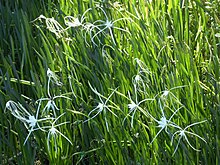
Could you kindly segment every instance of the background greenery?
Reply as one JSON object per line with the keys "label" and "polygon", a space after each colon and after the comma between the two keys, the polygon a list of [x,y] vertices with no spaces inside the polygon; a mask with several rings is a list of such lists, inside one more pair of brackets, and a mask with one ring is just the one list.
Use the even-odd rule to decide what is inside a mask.
{"label": "background greenery", "polygon": [[[120,1],[122,10],[118,11],[115,1],[105,0],[101,1],[81,0],[25,0],[0,0],[0,156],[1,164],[56,164],[185,164],[220,164],[219,146],[220,142],[219,123],[220,100],[219,96],[220,80],[220,0],[165,0],[148,2],[143,0],[128,0]],[[138,74],[141,67],[134,62],[136,57],[145,63],[144,67],[149,69],[149,74],[144,73],[145,93],[138,92],[138,99],[153,98],[164,90],[185,85],[185,87],[171,90],[173,94],[185,107],[176,114],[174,121],[183,127],[196,122],[207,120],[205,123],[192,127],[191,131],[203,137],[207,143],[189,136],[191,143],[202,151],[195,151],[183,140],[174,156],[172,156],[176,145],[170,145],[170,136],[163,131],[151,145],[150,143],[155,136],[159,129],[153,120],[138,111],[135,113],[133,128],[131,126],[131,116],[124,120],[129,111],[129,100],[121,95],[128,96],[128,90],[134,101],[135,93],[133,82],[134,76]],[[71,84],[76,97],[70,94],[72,101],[61,99],[56,102],[60,108],[60,113],[66,112],[65,116],[59,119],[63,122],[68,121],[72,122],[59,128],[73,142],[73,146],[64,139],[59,138],[59,152],[48,151],[46,141],[47,135],[36,131],[24,146],[23,143],[28,133],[24,125],[5,110],[5,105],[8,100],[19,102],[33,113],[36,111],[35,101],[40,98],[45,97],[47,93],[47,78],[46,73],[48,67],[57,74],[64,85],[61,87],[53,86],[52,90],[55,95],[71,93]],[[68,29],[65,37],[59,38],[47,29],[44,21],[31,22],[41,15],[49,18],[53,17],[65,28],[64,17],[68,15],[80,17],[90,6],[93,10],[87,14],[87,20],[93,21],[105,18],[101,11],[95,10],[95,5],[101,5],[111,20],[115,20],[124,17],[129,17],[134,21],[118,21],[117,26],[127,29],[131,34],[114,29],[114,35],[117,45],[113,44],[108,34],[100,37],[101,42],[110,46],[94,45],[87,36],[88,45],[85,43],[84,32],[77,27]],[[85,123],[81,122],[88,119],[86,115],[97,106],[99,99],[89,86],[88,82],[102,94],[106,97],[117,87],[117,91],[113,94],[110,100],[119,107],[113,112],[119,117],[116,117],[110,113],[105,114],[101,113],[95,118]],[[143,106],[157,119],[161,118],[160,108],[157,102],[145,102]],[[177,108],[181,106],[170,96],[169,101],[169,108]],[[106,128],[104,116],[109,123],[109,132]],[[171,116],[172,112],[168,110],[166,115]],[[66,41],[67,37],[72,39],[72,41]],[[104,48],[106,56],[102,56]]]}

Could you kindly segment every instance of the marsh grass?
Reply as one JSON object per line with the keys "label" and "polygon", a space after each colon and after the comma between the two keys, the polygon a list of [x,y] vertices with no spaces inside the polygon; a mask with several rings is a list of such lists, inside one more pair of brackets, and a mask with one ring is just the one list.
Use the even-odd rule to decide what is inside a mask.
{"label": "marsh grass", "polygon": [[[127,0],[119,2],[105,1],[59,1],[42,0],[37,2],[30,0],[24,1],[0,1],[0,116],[0,156],[1,164],[33,164],[38,161],[44,164],[177,164],[219,164],[219,121],[220,97],[219,99],[220,65],[220,39],[219,0],[207,1],[198,0],[188,1],[141,1]],[[58,79],[64,85],[51,84],[50,91],[53,96],[62,95],[71,99],[58,99],[54,101],[59,110],[55,110],[56,116],[50,108],[47,114],[56,117],[65,113],[55,124],[67,123],[57,128],[68,140],[59,135],[55,139],[57,148],[52,138],[48,143],[48,132],[40,131],[34,131],[23,146],[28,133],[24,124],[17,119],[8,111],[4,112],[7,101],[12,100],[19,103],[33,114],[37,111],[37,100],[46,97],[48,93],[48,80],[47,71],[48,67],[56,74]],[[90,29],[91,33],[82,27],[76,27],[66,28],[65,17],[81,18],[88,8],[92,8],[85,15],[85,22],[93,24],[96,20],[106,20],[105,12],[109,20],[113,21],[123,18],[129,18],[129,20],[122,20],[115,22],[115,26],[127,31],[107,28],[98,34],[100,27]],[[201,151],[195,152],[183,137],[176,148],[170,143],[175,132],[185,128],[205,140],[186,135],[191,145]],[[46,18],[54,18],[65,30],[65,36],[58,36],[49,30],[45,21],[36,20],[41,14]],[[97,95],[91,87],[96,89],[99,93],[106,97],[113,93],[107,103],[110,111],[97,112],[93,111],[97,116],[91,119],[90,113],[98,105],[97,101],[102,97]],[[171,120],[179,129],[172,127],[162,130],[154,140],[162,124],[160,120],[163,115],[168,119],[175,113]],[[151,99],[138,105],[140,109],[135,111],[130,110],[131,100],[140,101],[146,99]],[[197,123],[207,120],[207,121],[189,128],[187,126],[193,123]],[[41,112],[48,102],[44,101],[42,106]]]}

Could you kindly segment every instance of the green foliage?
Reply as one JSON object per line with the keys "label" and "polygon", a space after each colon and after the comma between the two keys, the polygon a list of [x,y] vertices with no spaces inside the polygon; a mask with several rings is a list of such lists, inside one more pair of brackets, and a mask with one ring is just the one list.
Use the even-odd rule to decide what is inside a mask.
{"label": "green foliage", "polygon": [[[0,1],[0,160],[0,164],[75,164],[216,164],[220,163],[219,144],[220,135],[219,130],[220,122],[219,118],[220,102],[219,94],[220,88],[219,54],[220,50],[220,0],[207,1],[203,0],[182,1],[178,0],[151,1],[129,0],[114,2],[110,0],[97,1],[87,0],[61,0],[57,1],[45,0],[36,1],[32,0]],[[36,115],[39,107],[39,118],[48,118],[31,133],[25,144],[24,143],[31,129],[27,119],[27,114]],[[29,112],[22,111],[20,118],[14,111],[6,106],[9,100],[13,100],[17,107],[21,106]],[[44,110],[52,96],[62,96],[53,100],[57,108],[50,107]],[[55,125],[58,132],[49,136],[51,125]],[[48,74],[48,67],[55,76],[51,80]],[[38,99],[42,99],[40,107]],[[26,113],[25,120],[21,118]]]}

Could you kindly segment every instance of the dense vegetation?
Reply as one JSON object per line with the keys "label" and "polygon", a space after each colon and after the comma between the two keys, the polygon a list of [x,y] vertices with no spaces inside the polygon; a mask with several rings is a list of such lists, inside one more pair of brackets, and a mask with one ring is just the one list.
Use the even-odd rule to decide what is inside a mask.
{"label": "dense vegetation", "polygon": [[128,164],[220,164],[219,146],[220,132],[219,128],[220,102],[220,0],[151,0],[127,0],[121,1],[99,0],[95,1],[89,0],[0,0],[0,156],[1,164]]}

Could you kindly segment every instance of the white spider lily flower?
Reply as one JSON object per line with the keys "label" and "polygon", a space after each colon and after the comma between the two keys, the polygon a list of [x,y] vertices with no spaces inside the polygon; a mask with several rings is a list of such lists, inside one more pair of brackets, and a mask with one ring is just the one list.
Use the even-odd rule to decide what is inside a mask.
{"label": "white spider lily flower", "polygon": [[61,86],[63,85],[63,83],[59,81],[58,77],[54,72],[49,69],[51,68],[48,68],[47,70],[48,82],[49,85],[50,81],[54,82],[56,85]]}
{"label": "white spider lily flower", "polygon": [[52,109],[54,115],[56,118],[56,114],[55,110],[59,110],[60,109],[56,106],[55,101],[55,99],[59,98],[63,98],[67,99],[72,100],[71,98],[61,95],[57,96],[52,96],[54,97],[49,96],[48,98],[42,98],[37,100],[36,102],[41,101],[48,101],[45,107],[44,107],[42,111],[43,115],[46,111],[46,113],[50,110]]}
{"label": "white spider lily flower", "polygon": [[138,109],[138,104],[141,104],[139,103],[137,104],[131,100],[131,102],[132,103],[128,104],[128,108],[129,108],[131,112],[134,111],[137,107]]}
{"label": "white spider lily flower", "polygon": [[138,91],[142,93],[143,93],[147,94],[146,90],[146,86],[147,88],[148,86],[140,75],[139,74],[141,73],[139,73],[133,77],[132,78],[133,84],[137,90]]}
{"label": "white spider lily flower", "polygon": [[75,27],[84,26],[84,23],[83,23],[86,18],[85,15],[88,11],[92,10],[92,8],[90,8],[86,10],[83,14],[81,18],[81,19],[71,16],[68,16],[64,17],[64,20],[65,24],[69,27],[67,28],[71,27]]}
{"label": "white spider lily flower", "polygon": [[42,21],[42,19],[46,19],[46,17],[45,16],[41,14],[40,16],[30,22],[32,23],[38,20]]}
{"label": "white spider lily flower", "polygon": [[58,39],[61,38],[65,37],[64,36],[63,32],[64,34],[64,29],[53,17],[51,18],[46,18],[46,25],[48,30],[55,34]]}
{"label": "white spider lily flower", "polygon": [[59,85],[63,85],[62,84],[58,79],[57,75],[48,68],[47,71],[48,80],[47,89],[48,98],[42,98],[37,100],[36,102],[41,101],[46,101],[44,100],[48,101],[42,112],[43,114],[46,110],[48,112],[51,108],[55,117],[56,117],[56,113],[55,110],[59,110],[60,109],[56,106],[55,101],[55,99],[59,98],[63,98],[67,99],[72,100],[71,98],[61,95],[57,96],[52,96],[50,93],[50,81],[53,81],[55,84],[61,86]]}
{"label": "white spider lily flower", "polygon": [[[50,120],[53,118],[46,118],[38,119],[40,107],[41,103],[39,103],[38,108],[36,114],[36,116],[30,114],[20,103],[17,103],[11,100],[6,103],[6,108],[10,110],[12,115],[21,121],[22,121],[25,126],[28,130],[29,132],[23,144],[24,146],[32,132],[36,130],[40,129],[42,130],[39,124],[39,122],[46,121],[46,120]],[[37,128],[34,127],[38,126],[37,127]]]}
{"label": "white spider lily flower", "polygon": [[133,85],[138,89],[136,90],[142,93],[147,94],[146,89],[149,88],[148,84],[146,84],[150,82],[150,81],[148,77],[148,76],[152,74],[149,69],[144,62],[137,58],[135,58],[134,61],[135,62],[137,66],[138,72],[136,75],[132,77],[132,81]]}
{"label": "white spider lily flower", "polygon": [[142,81],[142,77],[141,79],[140,75],[135,75],[134,82],[137,83],[140,81]]}
{"label": "white spider lily flower", "polygon": [[[49,117],[38,119],[40,107],[41,105],[41,100],[38,105],[37,112],[36,111],[36,116],[31,115],[31,117],[30,115],[26,121],[29,125],[28,132],[29,130],[29,133],[26,138],[24,142],[24,146],[27,141],[32,132],[41,129],[39,130],[45,131],[40,127],[39,122],[48,121],[52,120],[54,118]],[[37,128],[34,127],[38,126],[37,127]]]}
{"label": "white spider lily flower", "polygon": [[[94,111],[98,110],[96,114],[90,118],[88,120],[84,121],[84,123],[94,118],[99,114],[102,112],[103,112],[106,125],[107,131],[109,131],[108,122],[107,123],[106,112],[107,110],[111,113],[116,117],[118,117],[110,108],[118,109],[118,108],[114,103],[114,106],[108,105],[107,104],[110,100],[111,96],[114,94],[117,89],[117,88],[114,90],[113,91],[107,98],[100,94],[97,90],[92,87],[90,83],[89,84],[89,85],[93,92],[97,95],[98,95],[100,101],[96,107],[97,108],[95,108],[91,111],[89,112],[88,116],[90,116]],[[105,100],[104,102],[102,98],[106,99]]]}
{"label": "white spider lily flower", "polygon": [[[93,31],[95,27],[98,32],[94,34],[92,38],[91,39],[92,43],[97,46],[96,41],[95,43],[94,39],[99,37],[97,36],[101,33],[105,35],[105,30],[109,30],[109,33],[114,45],[116,45],[116,44],[113,33],[113,29],[116,29],[121,31],[126,32],[130,34],[130,32],[129,31],[119,27],[114,26],[115,23],[122,20],[131,20],[131,18],[120,18],[114,21],[109,20],[109,19],[106,13],[103,9],[102,7],[98,7],[103,13],[106,19],[105,21],[101,20],[98,20],[93,23],[93,25],[96,25],[93,27]],[[101,28],[102,27],[104,28]]]}
{"label": "white spider lily flower", "polygon": [[[92,37],[93,31],[95,34],[95,30],[98,30],[96,29],[101,30],[100,28],[92,23],[88,22],[86,22],[83,26],[83,30],[85,30],[84,39],[85,37],[85,42],[88,46],[89,44],[87,41],[87,35],[88,33],[91,39]],[[98,41],[101,43],[101,42],[97,36]]]}
{"label": "white spider lily flower", "polygon": [[26,123],[26,120],[27,116],[31,116],[31,114],[19,103],[17,103],[11,100],[9,100],[6,104],[5,110],[8,109],[15,118],[16,116],[16,118],[24,123]]}
{"label": "white spider lily flower", "polygon": [[48,128],[47,143],[48,151],[50,151],[50,142],[53,142],[55,147],[55,151],[56,153],[58,149],[57,144],[58,139],[57,139],[59,135],[66,139],[72,146],[73,144],[69,138],[59,131],[57,127],[58,127],[65,124],[70,123],[68,122],[64,122],[56,125],[55,123],[64,115],[66,114],[64,113],[59,116],[53,121],[51,126],[46,126],[41,128],[46,129]]}
{"label": "white spider lily flower", "polygon": [[82,23],[78,20],[80,19],[70,16],[66,16],[65,18],[64,16],[64,21],[67,26],[70,27],[77,27],[82,25]]}
{"label": "white spider lily flower", "polygon": [[183,129],[182,128],[178,128],[181,130],[175,132],[172,136],[171,140],[171,144],[173,144],[174,139],[175,135],[179,136],[179,137],[176,147],[172,156],[176,153],[177,150],[180,143],[180,141],[183,137],[185,139],[188,144],[192,149],[196,151],[201,151],[192,146],[188,139],[186,135],[186,133],[192,136],[194,136],[200,139],[206,143],[207,143],[204,138],[203,138],[197,134],[196,134],[192,132],[187,131],[187,129],[195,125],[197,125],[205,122],[208,120],[204,120],[204,121],[194,123],[189,125]]}
{"label": "white spider lily flower", "polygon": [[115,8],[119,10],[120,11],[124,10],[124,8],[122,8],[123,6],[124,5],[120,4],[121,3],[117,1],[115,2],[112,4],[111,4],[113,8]]}
{"label": "white spider lily flower", "polygon": [[168,96],[169,92],[168,90],[165,90],[161,96],[162,98],[163,96],[163,98]]}
{"label": "white spider lily flower", "polygon": [[140,101],[138,101],[137,94],[137,90],[135,85],[134,84],[135,92],[135,101],[132,100],[130,94],[130,92],[128,92],[128,98],[130,102],[128,105],[129,111],[129,112],[124,119],[123,122],[124,123],[128,116],[132,113],[131,122],[131,128],[133,128],[133,126],[134,116],[137,110],[138,110],[144,114],[146,116],[151,116],[148,111],[143,109],[143,108],[140,107],[140,103],[141,104],[147,101],[152,101],[155,99],[147,98]]}
{"label": "white spider lily flower", "polygon": [[151,72],[144,62],[137,58],[135,58],[134,61],[134,63],[135,61],[140,69],[139,73],[144,73],[148,75],[152,73]]}
{"label": "white spider lily flower", "polygon": [[158,120],[158,127],[163,128],[167,126],[167,120],[165,116],[164,116],[162,117],[161,118],[159,122]]}
{"label": "white spider lily flower", "polygon": [[160,96],[160,98],[159,99],[164,102],[167,101],[168,97],[171,97],[169,98],[175,101],[175,102],[181,104],[182,106],[182,104],[179,100],[171,91],[175,89],[186,87],[188,85],[184,85],[182,86],[177,86],[170,89],[169,90],[167,89],[161,92],[155,96],[156,98],[159,94]]}
{"label": "white spider lily flower", "polygon": [[46,23],[47,29],[51,32],[55,34],[58,39],[61,38],[65,37],[64,36],[65,29],[52,17],[53,18],[48,18],[43,15],[40,15],[39,17],[32,21],[30,22],[35,22],[36,20],[40,20],[41,22],[41,19],[44,19]]}
{"label": "white spider lily flower", "polygon": [[35,127],[38,120],[33,116],[29,116],[29,119],[28,117],[27,124],[28,122],[30,127]]}
{"label": "white spider lily flower", "polygon": [[171,120],[178,111],[182,108],[184,107],[182,106],[175,111],[174,112],[168,120],[167,119],[165,115],[162,107],[160,108],[162,113],[162,118],[161,116],[160,120],[155,119],[152,115],[151,118],[158,123],[158,126],[157,127],[161,128],[156,135],[152,140],[150,144],[152,144],[159,134],[160,134],[164,129],[166,133],[168,133],[167,128],[169,126],[176,128],[181,128],[173,122]]}

